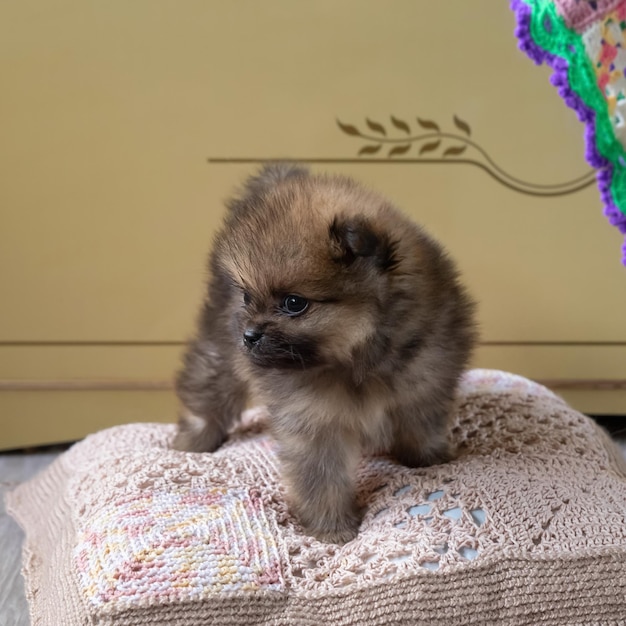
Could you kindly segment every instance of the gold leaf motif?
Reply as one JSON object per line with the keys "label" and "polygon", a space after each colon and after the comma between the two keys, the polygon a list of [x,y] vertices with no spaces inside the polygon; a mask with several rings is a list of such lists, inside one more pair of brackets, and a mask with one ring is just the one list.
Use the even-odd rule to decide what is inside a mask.
{"label": "gold leaf motif", "polygon": [[388,156],[391,157],[391,156],[404,154],[410,149],[412,144],[408,143],[410,144],[406,144],[400,145],[395,147],[390,150]]}
{"label": "gold leaf motif", "polygon": [[345,124],[344,124],[338,120],[337,119],[337,123],[343,132],[349,135],[357,136],[361,135],[357,128],[351,125]]}
{"label": "gold leaf motif", "polygon": [[376,145],[368,145],[363,147],[358,153],[359,155],[368,154],[375,154],[381,149],[382,145],[383,144],[380,144]]}
{"label": "gold leaf motif", "polygon": [[419,154],[422,154],[427,152],[431,152],[437,149],[439,146],[441,142],[440,140],[436,140],[436,141],[424,144],[420,149]]}
{"label": "gold leaf motif", "polygon": [[384,127],[380,124],[376,122],[369,120],[371,119],[366,118],[366,122],[368,127],[372,130],[386,136],[386,132]]}
{"label": "gold leaf motif", "polygon": [[466,144],[461,146],[453,146],[448,148],[444,151],[443,156],[450,156],[459,155],[463,153],[466,149],[467,148]]}
{"label": "gold leaf motif", "polygon": [[410,128],[407,123],[402,120],[395,118],[392,114],[391,116],[391,120],[394,126],[399,129],[402,130],[408,134],[410,134]]}
{"label": "gold leaf motif", "polygon": [[471,130],[469,124],[459,118],[455,115],[453,117],[454,124],[461,130],[469,136],[471,135]]}
{"label": "gold leaf motif", "polygon": [[433,130],[437,131],[435,132],[440,132],[440,128],[438,124],[431,120],[424,120],[418,117],[417,120],[420,126],[426,129]]}

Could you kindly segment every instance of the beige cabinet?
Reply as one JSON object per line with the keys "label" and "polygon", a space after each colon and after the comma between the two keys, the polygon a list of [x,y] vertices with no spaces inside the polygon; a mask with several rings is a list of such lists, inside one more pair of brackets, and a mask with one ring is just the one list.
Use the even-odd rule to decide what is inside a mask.
{"label": "beige cabinet", "polygon": [[260,162],[280,158],[299,158],[317,169],[348,173],[383,191],[443,240],[459,262],[479,305],[483,340],[474,364],[505,369],[550,382],[582,411],[626,414],[626,270],[620,264],[620,235],[606,223],[590,169],[584,161],[583,128],[549,83],[547,68],[537,68],[517,49],[508,2],[320,1],[314,3],[193,0],[183,3],[149,0],[90,3],[74,0],[24,1],[0,5],[1,136],[0,152],[0,449],[74,439],[100,428],[127,421],[173,420],[177,409],[170,382],[201,298],[207,251],[228,193]]}

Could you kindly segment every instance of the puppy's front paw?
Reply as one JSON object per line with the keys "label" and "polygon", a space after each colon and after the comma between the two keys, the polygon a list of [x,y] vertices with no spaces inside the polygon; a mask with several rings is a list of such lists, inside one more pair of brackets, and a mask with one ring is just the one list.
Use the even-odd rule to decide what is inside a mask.
{"label": "puppy's front paw", "polygon": [[223,442],[225,438],[225,434],[214,424],[208,422],[202,418],[190,413],[186,413],[180,417],[178,425],[178,430],[172,443],[172,448],[179,451],[188,452],[211,452],[217,449]]}
{"label": "puppy's front paw", "polygon": [[326,543],[330,543],[342,545],[347,543],[352,540],[358,535],[359,525],[357,524],[353,526],[339,526],[335,528],[321,529],[312,529],[311,532],[318,540]]}
{"label": "puppy's front paw", "polygon": [[340,544],[344,544],[355,538],[358,534],[362,516],[361,512],[356,506],[352,506],[348,511],[341,515],[336,514],[315,516],[314,512],[308,517],[314,521],[304,524],[306,531],[322,542]]}

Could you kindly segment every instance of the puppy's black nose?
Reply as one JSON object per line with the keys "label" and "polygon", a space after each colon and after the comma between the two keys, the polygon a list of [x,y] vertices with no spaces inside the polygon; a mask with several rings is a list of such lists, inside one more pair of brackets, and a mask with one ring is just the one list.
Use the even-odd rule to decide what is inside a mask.
{"label": "puppy's black nose", "polygon": [[258,329],[259,328],[251,327],[245,330],[243,334],[244,342],[248,348],[253,347],[263,336],[263,332]]}

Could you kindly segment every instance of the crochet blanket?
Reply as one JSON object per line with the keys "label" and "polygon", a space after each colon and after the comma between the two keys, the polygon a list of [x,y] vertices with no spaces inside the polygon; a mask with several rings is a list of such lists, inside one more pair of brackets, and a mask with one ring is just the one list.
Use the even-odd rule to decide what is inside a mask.
{"label": "crochet blanket", "polygon": [[365,459],[359,469],[358,494],[365,513],[358,537],[344,546],[322,543],[305,534],[286,506],[273,441],[266,432],[264,411],[251,411],[223,448],[209,455],[172,451],[173,424],[138,424],[116,427],[94,434],[67,451],[39,476],[8,494],[8,508],[25,530],[24,573],[34,626],[210,625],[272,624],[285,626],[422,624],[448,626],[478,624],[514,625],[619,624],[626,615],[626,473],[622,458],[602,430],[546,389],[519,376],[477,369],[464,378],[451,434],[459,454],[451,463],[422,469],[407,469],[384,455]]}
{"label": "crochet blanket", "polygon": [[[536,64],[547,63],[554,71],[551,80],[567,104],[577,112],[580,120],[586,124],[586,159],[597,171],[597,179],[606,217],[621,233],[626,234],[626,43],[624,35],[626,28],[626,0],[512,0],[511,7],[516,12],[518,24],[516,32],[520,47]],[[626,266],[626,242],[623,247],[622,261]]]}

